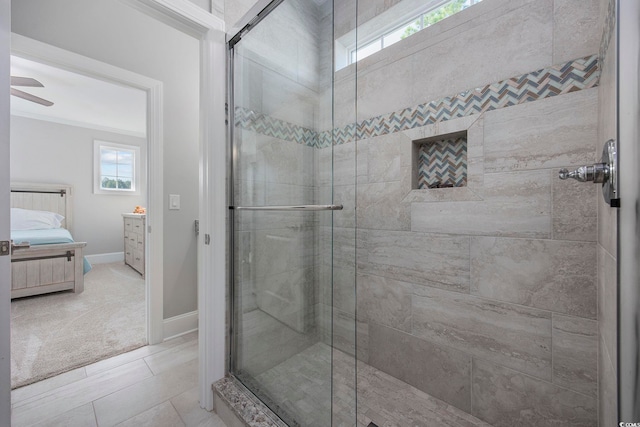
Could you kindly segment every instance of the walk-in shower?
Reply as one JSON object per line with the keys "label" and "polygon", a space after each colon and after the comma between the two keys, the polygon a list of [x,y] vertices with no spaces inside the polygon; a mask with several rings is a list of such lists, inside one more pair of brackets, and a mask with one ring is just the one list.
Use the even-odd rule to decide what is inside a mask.
{"label": "walk-in shower", "polygon": [[598,162],[604,141],[615,138],[610,112],[615,93],[613,38],[614,1],[488,0],[416,1],[280,0],[262,3],[229,39],[229,101],[231,165],[230,190],[230,374],[286,424],[305,426],[394,426],[595,426],[610,419],[610,380],[597,379],[615,358],[615,309],[611,305],[611,283],[601,273],[610,267],[615,245],[603,231],[615,212],[602,201],[600,186],[558,179],[559,171]]}

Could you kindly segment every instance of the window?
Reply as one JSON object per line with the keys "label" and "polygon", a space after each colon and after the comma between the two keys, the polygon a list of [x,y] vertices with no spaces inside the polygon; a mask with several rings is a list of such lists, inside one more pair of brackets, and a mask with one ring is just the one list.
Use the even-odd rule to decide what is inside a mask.
{"label": "window", "polygon": [[94,143],[94,194],[140,194],[137,186],[139,173],[140,149],[138,146],[120,144],[96,140]]}
{"label": "window", "polygon": [[427,9],[404,18],[397,21],[390,30],[385,30],[365,39],[359,46],[354,45],[341,47],[337,45],[337,52],[345,50],[349,53],[346,65],[340,58],[336,58],[337,69],[356,62],[408,37],[456,13],[482,1],[483,0],[445,0],[447,1],[430,2],[431,6]]}

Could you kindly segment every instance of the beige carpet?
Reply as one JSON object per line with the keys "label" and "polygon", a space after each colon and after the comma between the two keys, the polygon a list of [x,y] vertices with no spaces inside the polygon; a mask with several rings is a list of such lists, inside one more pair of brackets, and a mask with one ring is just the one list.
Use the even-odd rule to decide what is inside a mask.
{"label": "beige carpet", "polygon": [[145,283],[139,274],[123,263],[94,265],[92,270],[85,277],[85,291],[78,294],[63,292],[13,300],[11,304],[11,341],[12,389],[22,386],[146,345],[145,298]]}

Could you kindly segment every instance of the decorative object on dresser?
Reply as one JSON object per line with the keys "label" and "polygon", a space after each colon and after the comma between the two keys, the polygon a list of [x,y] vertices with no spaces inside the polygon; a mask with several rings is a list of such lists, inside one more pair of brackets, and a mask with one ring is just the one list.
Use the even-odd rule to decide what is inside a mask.
{"label": "decorative object on dresser", "polygon": [[146,214],[127,213],[123,213],[124,227],[124,241],[125,263],[145,277],[145,234]]}
{"label": "decorative object on dresser", "polygon": [[68,185],[36,183],[11,183],[12,228],[11,232],[12,244],[12,278],[11,299],[16,298],[66,290],[78,293],[84,291],[84,275],[92,268],[82,255],[86,242],[75,242],[72,237],[73,187]]}

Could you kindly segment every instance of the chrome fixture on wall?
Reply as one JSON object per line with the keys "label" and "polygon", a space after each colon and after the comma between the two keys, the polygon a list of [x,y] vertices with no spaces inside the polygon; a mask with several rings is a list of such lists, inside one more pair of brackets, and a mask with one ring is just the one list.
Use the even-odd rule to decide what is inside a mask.
{"label": "chrome fixture on wall", "polygon": [[620,202],[618,188],[617,165],[617,152],[615,140],[609,140],[604,144],[601,161],[602,162],[589,165],[582,166],[571,172],[566,169],[559,170],[559,179],[564,180],[571,178],[581,182],[588,182],[601,183],[603,188],[603,197],[608,204],[613,207],[620,207]]}

